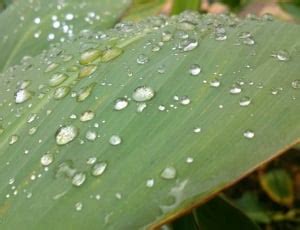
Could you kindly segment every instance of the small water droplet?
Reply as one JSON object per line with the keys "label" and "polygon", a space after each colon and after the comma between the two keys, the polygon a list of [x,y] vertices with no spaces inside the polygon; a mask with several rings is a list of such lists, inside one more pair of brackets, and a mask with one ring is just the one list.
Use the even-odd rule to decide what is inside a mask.
{"label": "small water droplet", "polygon": [[57,67],[60,65],[56,63],[52,63],[48,65],[44,72],[46,72],[44,73],[50,72],[57,68]]}
{"label": "small water droplet", "polygon": [[97,159],[96,157],[92,157],[88,158],[86,162],[88,165],[92,165],[96,163]]}
{"label": "small water droplet", "polygon": [[81,202],[77,202],[75,205],[75,210],[77,211],[81,211],[83,207],[83,204]]}
{"label": "small water droplet", "polygon": [[86,178],[86,177],[85,173],[81,172],[78,173],[77,173],[73,176],[72,180],[72,184],[75,186],[79,187],[85,182]]}
{"label": "small water droplet", "polygon": [[119,98],[115,101],[114,105],[114,109],[118,111],[125,109],[128,105],[129,104],[127,99],[125,98]]}
{"label": "small water droplet", "polygon": [[216,88],[220,86],[221,84],[221,82],[217,79],[212,79],[209,84],[210,84],[211,87],[215,87]]}
{"label": "small water droplet", "polygon": [[233,94],[237,94],[241,93],[242,89],[237,85],[233,85],[231,89],[230,88],[230,93]]}
{"label": "small water droplet", "polygon": [[159,111],[165,111],[166,107],[163,105],[159,105],[158,108]]}
{"label": "small water droplet", "polygon": [[53,154],[49,153],[46,153],[48,154],[44,154],[41,158],[40,161],[43,167],[44,166],[48,166],[53,162],[54,158]]}
{"label": "small water droplet", "polygon": [[239,105],[243,107],[245,107],[251,104],[251,98],[246,96],[242,98],[241,98],[239,102]]}
{"label": "small water droplet", "polygon": [[82,115],[81,113],[80,120],[82,122],[86,122],[91,120],[95,117],[95,113],[91,111],[88,111],[84,112]]}
{"label": "small water droplet", "polygon": [[137,58],[136,60],[138,64],[142,64],[141,65],[145,64],[149,62],[149,58],[145,55],[144,54],[140,54]]}
{"label": "small water droplet", "polygon": [[117,47],[113,47],[113,48],[106,49],[103,54],[101,58],[101,62],[108,62],[120,56],[123,52],[123,50],[122,49]]}
{"label": "small water droplet", "polygon": [[120,136],[116,135],[112,135],[109,140],[109,142],[110,144],[115,146],[121,144],[122,142],[122,138],[121,140]]}
{"label": "small water droplet", "polygon": [[201,132],[201,128],[199,127],[195,127],[193,130],[194,133],[200,133]]}
{"label": "small water droplet", "polygon": [[289,51],[284,50],[280,50],[277,52],[272,54],[271,56],[275,58],[280,61],[284,61],[282,62],[288,61],[290,60],[290,56],[288,52]]}
{"label": "small water droplet", "polygon": [[198,41],[197,40],[192,38],[188,38],[188,39],[183,40],[182,44],[181,44],[183,48],[183,51],[187,52],[190,51],[195,50],[193,49],[197,48],[198,44]]}
{"label": "small water droplet", "polygon": [[174,179],[176,176],[176,169],[174,167],[170,166],[168,167],[167,167],[164,169],[163,170],[160,175],[162,175],[160,176],[164,179]]}
{"label": "small water droplet", "polygon": [[141,87],[137,87],[134,91],[132,95],[133,100],[134,100],[138,102],[142,102],[151,100],[155,95],[155,91],[151,88],[146,86],[139,86]]}
{"label": "small water droplet", "polygon": [[74,140],[77,136],[79,132],[79,131],[75,126],[71,125],[69,126],[63,126],[58,129],[55,136],[56,136],[56,143],[59,145],[64,145]]}
{"label": "small water droplet", "polygon": [[94,176],[98,176],[102,175],[105,171],[107,167],[108,164],[105,162],[99,162],[95,164],[92,168],[92,175]]}
{"label": "small water droplet", "polygon": [[190,75],[194,76],[198,76],[201,72],[201,68],[200,65],[196,64],[195,64],[191,65],[191,66],[189,70]]}
{"label": "small water droplet", "polygon": [[53,98],[57,100],[61,99],[68,95],[68,94],[70,91],[70,87],[66,86],[62,86],[58,88],[54,91]]}
{"label": "small water droplet", "polygon": [[173,36],[171,32],[169,31],[165,31],[163,32],[162,33],[162,41],[165,42],[170,41],[171,40]]}
{"label": "small water droplet", "polygon": [[146,182],[146,186],[150,188],[154,186],[154,179],[148,179]]}
{"label": "small water droplet", "polygon": [[246,130],[243,134],[245,138],[251,139],[254,138],[255,134],[252,130]]}
{"label": "small water droplet", "polygon": [[91,141],[95,141],[97,137],[97,133],[94,131],[87,131],[85,136],[87,140]]}
{"label": "small water droplet", "polygon": [[187,157],[186,159],[186,163],[190,164],[194,162],[194,158],[190,157]]}
{"label": "small water droplet", "polygon": [[181,96],[179,99],[179,103],[182,105],[189,105],[191,102],[190,98],[187,96]]}
{"label": "small water droplet", "polygon": [[146,103],[137,103],[137,112],[141,113],[142,112],[146,109],[147,105]]}
{"label": "small water droplet", "polygon": [[32,92],[31,92],[26,89],[19,89],[15,94],[15,103],[19,104],[24,102],[28,100],[32,97]]}
{"label": "small water droplet", "polygon": [[18,141],[19,137],[18,135],[12,135],[10,138],[9,144],[12,145]]}
{"label": "small water droplet", "polygon": [[78,94],[77,97],[77,101],[80,102],[84,101],[84,100],[90,96],[93,90],[96,85],[96,83],[91,83],[91,84],[85,87],[80,89]]}
{"label": "small water droplet", "polygon": [[80,70],[79,75],[78,73],[78,78],[81,79],[91,76],[97,69],[97,66],[95,65],[89,65],[82,67]]}

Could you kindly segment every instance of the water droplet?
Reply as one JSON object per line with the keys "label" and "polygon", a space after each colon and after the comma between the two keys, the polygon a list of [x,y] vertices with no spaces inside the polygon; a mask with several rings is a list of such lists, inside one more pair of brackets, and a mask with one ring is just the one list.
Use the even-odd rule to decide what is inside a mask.
{"label": "water droplet", "polygon": [[56,143],[59,145],[64,145],[74,140],[77,136],[79,132],[79,131],[75,126],[71,125],[69,126],[63,126],[58,129],[55,136],[56,136]]}
{"label": "water droplet", "polygon": [[224,27],[219,26],[215,28],[215,40],[220,41],[225,41],[227,38],[226,31]]}
{"label": "water droplet", "polygon": [[300,80],[295,80],[291,83],[292,87],[292,88],[296,89],[300,89]]}
{"label": "water droplet", "polygon": [[91,50],[86,51],[83,53],[81,55],[79,63],[83,65],[85,65],[89,64],[93,62],[97,59],[102,55],[102,52],[99,50],[95,49],[91,49]]}
{"label": "water droplet", "polygon": [[137,87],[134,91],[132,95],[133,100],[134,100],[138,102],[142,102],[151,100],[155,95],[155,91],[151,88],[146,86],[139,86],[141,87]]}
{"label": "water droplet", "polygon": [[81,202],[77,202],[75,205],[75,210],[77,211],[81,211],[83,207],[83,204]]}
{"label": "water droplet", "polygon": [[154,179],[148,179],[146,182],[146,186],[150,188],[154,186]]}
{"label": "water droplet", "polygon": [[255,134],[252,130],[246,130],[243,134],[245,138],[251,139],[254,138]]}
{"label": "water droplet", "polygon": [[181,96],[179,99],[179,103],[182,105],[189,105],[191,102],[190,98],[187,96]]}
{"label": "water droplet", "polygon": [[159,105],[158,108],[159,111],[165,111],[166,107],[163,105]]}
{"label": "water droplet", "polygon": [[86,122],[91,120],[95,117],[95,113],[91,111],[87,111],[83,113],[80,117],[80,121],[82,122]]}
{"label": "water droplet", "polygon": [[138,56],[136,60],[138,64],[142,64],[141,65],[145,64],[149,62],[149,59],[146,55],[142,54]]}
{"label": "water droplet", "polygon": [[215,87],[216,88],[220,86],[221,82],[217,79],[212,79],[209,84],[210,84],[211,87]]}
{"label": "water droplet", "polygon": [[53,74],[49,80],[49,85],[52,87],[58,86],[59,85],[65,81],[69,76],[63,73],[55,73],[54,76]]}
{"label": "water droplet", "polygon": [[65,176],[69,178],[73,178],[76,172],[76,171],[72,166],[72,162],[68,161],[61,163],[58,167],[56,174],[56,177]]}
{"label": "water droplet", "polygon": [[18,135],[12,135],[10,138],[9,144],[12,145],[18,141],[19,137]]}
{"label": "water droplet", "polygon": [[48,154],[44,154],[41,158],[40,161],[43,167],[44,166],[48,166],[53,162],[54,158],[53,154],[49,153],[46,153]]}
{"label": "water droplet", "polygon": [[239,102],[239,105],[243,107],[245,107],[251,104],[251,98],[246,96],[242,98],[241,98]]}
{"label": "water droplet", "polygon": [[193,49],[197,48],[198,44],[198,41],[195,39],[190,38],[183,40],[183,43],[181,44],[183,47],[183,51],[187,52],[190,51],[195,50]]}
{"label": "water droplet", "polygon": [[254,45],[255,44],[255,40],[251,37],[248,37],[243,39],[243,44],[250,45]]}
{"label": "water droplet", "polygon": [[92,175],[94,176],[98,176],[102,175],[105,171],[107,167],[107,163],[105,162],[99,162],[95,164],[92,169]]}
{"label": "water droplet", "polygon": [[60,65],[56,63],[52,63],[48,65],[44,72],[47,73],[52,71],[58,67]]}
{"label": "water droplet", "polygon": [[141,113],[142,112],[144,111],[147,106],[147,104],[145,103],[137,103],[137,112]]}
{"label": "water droplet", "polygon": [[170,31],[165,31],[163,32],[162,33],[162,41],[165,42],[170,41],[171,40],[173,35],[172,34]]}
{"label": "water droplet", "polygon": [[112,135],[109,140],[109,142],[110,144],[115,146],[121,144],[122,143],[122,139],[117,135]]}
{"label": "water droplet", "polygon": [[201,68],[198,64],[195,64],[191,65],[191,66],[189,70],[189,73],[193,76],[198,76],[201,72]]}
{"label": "water droplet", "polygon": [[186,163],[190,164],[194,162],[194,159],[191,157],[187,157],[186,159]]}
{"label": "water droplet", "polygon": [[20,89],[24,89],[28,87],[31,83],[31,81],[27,80],[21,80],[23,81],[18,81],[17,84],[17,88]]}
{"label": "water droplet", "polygon": [[88,158],[86,162],[88,165],[92,165],[96,163],[97,159],[96,157],[92,157]]}
{"label": "water droplet", "polygon": [[94,131],[87,131],[85,136],[87,140],[92,141],[96,140],[97,136],[97,133]]}
{"label": "water droplet", "polygon": [[78,78],[81,79],[91,76],[97,69],[97,66],[95,65],[88,65],[83,67],[82,67],[79,73]]}
{"label": "water droplet", "polygon": [[75,186],[79,187],[80,186],[85,182],[86,178],[86,177],[85,173],[81,172],[78,172],[80,173],[76,173],[73,177],[72,180],[72,184]]}
{"label": "water droplet", "polygon": [[193,132],[196,133],[200,133],[201,132],[201,128],[199,127],[197,127],[193,129]]}
{"label": "water droplet", "polygon": [[114,108],[114,109],[119,111],[125,109],[128,105],[128,100],[125,98],[119,98],[115,101]]}
{"label": "water droplet", "polygon": [[164,179],[174,179],[176,176],[176,169],[174,167],[170,166],[168,167],[167,167],[164,169],[163,170],[160,175],[162,175],[160,176]]}
{"label": "water droplet", "polygon": [[37,118],[37,114],[36,113],[32,113],[34,114],[31,114],[28,116],[27,123],[31,123]]}
{"label": "water droplet", "polygon": [[237,94],[241,93],[242,89],[237,85],[233,85],[231,89],[230,88],[230,93],[233,94]]}
{"label": "water droplet", "polygon": [[123,52],[123,50],[117,47],[113,47],[115,48],[112,48],[105,50],[102,57],[101,56],[101,61],[104,62],[108,62],[116,58],[122,54]]}
{"label": "water droplet", "polygon": [[58,88],[54,91],[53,98],[57,100],[61,99],[68,95],[68,94],[70,91],[70,87],[66,86],[62,86]]}
{"label": "water droplet", "polygon": [[96,83],[91,83],[91,84],[81,89],[80,90],[77,96],[77,101],[80,102],[84,101],[84,100],[90,96],[93,90],[93,89],[96,85]]}
{"label": "water droplet", "polygon": [[32,97],[32,92],[31,92],[26,89],[22,89],[18,90],[15,94],[15,103],[19,104],[24,102],[28,100]]}
{"label": "water droplet", "polygon": [[280,50],[277,52],[272,54],[271,56],[275,58],[280,61],[287,61],[291,58],[290,57],[289,53],[285,50]]}
{"label": "water droplet", "polygon": [[30,135],[34,135],[36,132],[37,131],[37,127],[33,127],[29,129],[28,134]]}

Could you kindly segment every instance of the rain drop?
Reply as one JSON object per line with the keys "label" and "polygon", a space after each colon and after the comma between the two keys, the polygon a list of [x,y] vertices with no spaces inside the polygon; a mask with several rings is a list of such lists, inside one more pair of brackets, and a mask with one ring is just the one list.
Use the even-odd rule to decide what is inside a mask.
{"label": "rain drop", "polygon": [[99,162],[95,164],[92,169],[92,175],[94,176],[98,176],[102,175],[105,171],[107,167],[107,163],[105,162]]}
{"label": "rain drop", "polygon": [[132,95],[133,100],[134,100],[138,102],[142,102],[151,100],[155,95],[155,91],[151,88],[146,86],[139,86],[141,87],[137,87],[134,91]]}
{"label": "rain drop", "polygon": [[163,179],[174,179],[176,176],[176,169],[174,167],[170,166],[168,167],[167,167],[164,169],[163,170],[160,175]]}
{"label": "rain drop", "polygon": [[117,135],[112,135],[109,140],[109,143],[114,146],[118,145],[122,143],[122,139]]}
{"label": "rain drop", "polygon": [[73,177],[72,180],[72,184],[75,186],[79,187],[85,182],[86,178],[86,177],[85,173],[79,172],[80,173],[76,173]]}
{"label": "rain drop", "polygon": [[53,154],[49,153],[46,153],[48,154],[44,154],[41,158],[40,161],[43,167],[44,166],[48,166],[53,162],[54,158]]}
{"label": "rain drop", "polygon": [[114,109],[118,111],[125,109],[128,105],[128,100],[125,98],[119,98],[115,101],[114,105]]}
{"label": "rain drop", "polygon": [[255,134],[252,130],[246,130],[243,134],[245,138],[250,139],[254,138]]}
{"label": "rain drop", "polygon": [[191,66],[189,70],[190,75],[194,76],[198,76],[201,72],[201,68],[198,64],[195,64],[191,65]]}
{"label": "rain drop", "polygon": [[77,128],[75,126],[69,125],[71,126],[66,126],[60,127],[57,131],[55,137],[56,135],[56,143],[59,145],[64,145],[74,140],[77,136],[79,132]]}

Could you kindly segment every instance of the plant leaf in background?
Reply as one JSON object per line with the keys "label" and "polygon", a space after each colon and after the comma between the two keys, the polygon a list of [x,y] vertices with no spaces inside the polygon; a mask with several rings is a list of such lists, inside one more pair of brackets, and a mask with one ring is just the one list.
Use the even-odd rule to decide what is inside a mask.
{"label": "plant leaf in background", "polygon": [[[56,1],[40,0],[26,0],[22,1],[18,1],[13,4],[0,15],[0,48],[1,52],[0,63],[0,71],[5,69],[9,66],[18,63],[23,56],[35,56],[45,49],[49,48],[50,44],[56,43],[62,41],[78,36],[80,31],[86,29],[101,30],[110,28],[117,22],[124,12],[129,6],[131,0],[104,0],[100,1],[96,0],[85,1],[77,0]],[[9,19],[9,27],[7,24]]]}
{"label": "plant leaf in background", "polygon": [[172,4],[172,14],[178,14],[186,10],[192,10],[199,11],[200,9],[201,4],[201,0],[191,0],[187,1],[177,0],[173,0]]}
{"label": "plant leaf in background", "polygon": [[83,36],[79,39],[60,44],[34,58],[26,58],[21,65],[10,68],[1,75],[0,96],[1,135],[0,140],[0,201],[1,229],[21,229],[25,226],[29,229],[128,229],[151,228],[170,221],[179,214],[187,211],[196,203],[203,203],[266,161],[270,160],[299,141],[300,134],[299,113],[300,86],[298,77],[300,56],[299,26],[272,21],[268,18],[242,21],[230,16],[202,16],[195,13],[186,13],[173,18],[155,17],[140,23],[120,23],[100,36]]}
{"label": "plant leaf in background", "polygon": [[300,18],[300,2],[281,2],[279,3],[281,7],[281,8],[287,12],[288,13],[295,18],[295,20],[299,22]]}
{"label": "plant leaf in background", "polygon": [[290,175],[283,169],[274,169],[265,173],[263,172],[260,173],[259,178],[260,183],[263,189],[273,201],[281,205],[288,206],[290,207],[293,203],[294,202],[293,181]]}

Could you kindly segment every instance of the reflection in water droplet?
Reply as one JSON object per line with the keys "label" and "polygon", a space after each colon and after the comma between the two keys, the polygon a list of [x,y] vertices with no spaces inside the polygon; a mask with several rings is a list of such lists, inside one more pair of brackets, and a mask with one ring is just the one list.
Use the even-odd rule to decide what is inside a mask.
{"label": "reflection in water droplet", "polygon": [[81,172],[78,172],[80,173],[76,173],[73,177],[72,180],[72,184],[75,186],[79,187],[80,186],[85,182],[86,178],[86,177],[85,173]]}
{"label": "reflection in water droplet", "polygon": [[250,98],[246,96],[242,98],[241,98],[239,102],[239,105],[243,107],[245,107],[251,104],[251,98]]}
{"label": "reflection in water droplet", "polygon": [[98,176],[102,175],[105,171],[107,167],[107,163],[105,162],[99,162],[95,164],[92,169],[92,175],[94,176]]}
{"label": "reflection in water droplet", "polygon": [[119,98],[115,101],[114,108],[114,109],[118,111],[122,110],[128,106],[128,100],[125,98]]}
{"label": "reflection in water droplet", "polygon": [[243,134],[245,138],[250,139],[254,138],[255,134],[252,130],[246,130]]}
{"label": "reflection in water droplet", "polygon": [[174,167],[170,166],[168,167],[167,167],[164,169],[163,170],[160,175],[163,179],[174,179],[176,176],[176,169]]}
{"label": "reflection in water droplet", "polygon": [[110,144],[115,146],[121,144],[122,143],[122,139],[117,135],[112,135],[109,140],[109,142]]}
{"label": "reflection in water droplet", "polygon": [[133,100],[134,100],[138,102],[142,102],[151,100],[155,95],[155,91],[151,88],[146,86],[139,86],[141,87],[137,87],[134,91],[132,95]]}
{"label": "reflection in water droplet", "polygon": [[44,154],[41,158],[40,161],[43,167],[44,166],[48,166],[53,162],[54,158],[53,154],[49,153],[46,153],[48,154]]}
{"label": "reflection in water droplet", "polygon": [[60,127],[57,131],[55,137],[56,135],[56,143],[59,145],[64,145],[74,140],[77,136],[79,132],[79,131],[75,126],[71,125],[70,126],[66,126]]}
{"label": "reflection in water droplet", "polygon": [[191,65],[191,66],[189,70],[189,73],[193,76],[197,76],[201,73],[201,69],[200,65],[196,64],[195,64]]}

